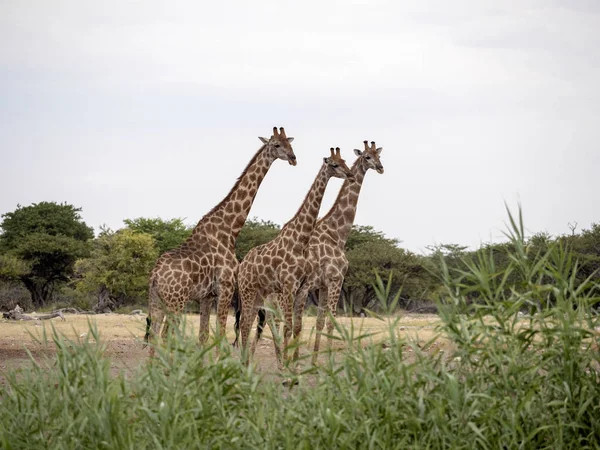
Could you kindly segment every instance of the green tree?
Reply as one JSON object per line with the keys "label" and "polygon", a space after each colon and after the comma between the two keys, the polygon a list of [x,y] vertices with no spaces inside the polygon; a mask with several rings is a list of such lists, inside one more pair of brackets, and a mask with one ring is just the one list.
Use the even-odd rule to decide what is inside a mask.
{"label": "green tree", "polygon": [[430,251],[428,257],[436,268],[441,269],[442,259],[450,270],[463,269],[465,268],[463,260],[469,253],[467,246],[456,244],[437,244],[425,247]]}
{"label": "green tree", "polygon": [[20,278],[30,272],[30,268],[27,263],[11,255],[4,254],[0,254],[0,310],[12,310],[17,304],[26,310],[32,306],[30,293],[25,289],[24,285],[20,282]]}
{"label": "green tree", "polygon": [[30,265],[26,262],[10,254],[0,254],[0,279],[10,281],[16,280],[20,280],[24,276],[30,273],[31,269]]}
{"label": "green tree", "polygon": [[365,243],[384,242],[395,245],[399,244],[399,240],[386,238],[383,232],[377,231],[371,226],[357,225],[353,225],[350,235],[348,237],[346,244],[346,250],[351,250],[360,245]]}
{"label": "green tree", "polygon": [[144,233],[150,235],[155,241],[159,254],[163,253],[179,246],[190,236],[193,228],[187,227],[181,218],[176,218],[169,220],[164,220],[160,218],[146,218],[141,217],[134,219],[125,219],[124,222],[128,228],[137,233]]}
{"label": "green tree", "polygon": [[111,297],[119,299],[118,303],[139,301],[147,296],[149,274],[158,256],[158,252],[153,237],[148,234],[135,232],[127,227],[116,232],[104,230],[98,238],[94,241],[91,255],[87,258],[76,261],[76,271],[80,278],[77,283],[77,289],[83,292],[99,294],[103,292],[109,293]]}
{"label": "green tree", "polygon": [[374,309],[378,306],[373,284],[376,278],[375,273],[379,274],[383,280],[387,280],[392,275],[392,298],[400,289],[402,298],[398,305],[406,307],[409,302],[422,299],[434,285],[434,279],[426,268],[426,261],[421,257],[399,247],[399,240],[388,238],[381,232],[375,230],[370,226],[359,226],[355,225],[348,240],[346,253],[349,263],[349,267],[343,285],[343,299],[346,303],[345,308],[351,307],[357,312],[364,308]]}
{"label": "green tree", "polygon": [[270,241],[276,237],[280,231],[280,227],[276,224],[270,221],[259,220],[256,218],[247,220],[238,236],[236,243],[236,256],[240,262],[252,248]]}
{"label": "green tree", "polygon": [[[462,281],[456,285],[468,301],[479,302],[483,300],[480,288],[480,280],[471,277],[473,267],[484,267],[497,276],[496,281],[500,280],[498,274],[505,273],[506,278],[503,282],[503,289],[507,296],[512,292],[528,292],[531,288],[531,281],[528,275],[534,268],[524,266],[517,270],[506,271],[511,265],[515,253],[519,251],[523,252],[521,261],[532,261],[540,258],[540,255],[552,254],[551,250],[554,246],[562,245],[571,249],[580,266],[577,273],[581,277],[575,281],[579,283],[590,275],[594,275],[600,266],[600,254],[594,252],[594,245],[600,250],[600,226],[595,234],[592,226],[592,230],[583,230],[581,234],[573,233],[569,236],[554,237],[546,232],[538,232],[527,238],[523,238],[524,245],[523,249],[517,249],[513,240],[502,242],[485,243],[475,250],[469,251],[464,247],[451,244],[429,247],[432,252],[430,256],[433,263],[440,269],[440,256],[444,261],[451,278]],[[534,282],[548,285],[552,283],[552,276],[547,275]],[[553,305],[554,295],[550,292],[545,300],[545,306]],[[541,303],[535,306],[539,310],[544,307]],[[554,263],[548,262],[549,266]],[[557,270],[562,269],[557,266]]]}
{"label": "green tree", "polygon": [[5,268],[13,266],[11,277],[20,279],[31,294],[32,302],[35,307],[43,306],[51,297],[56,286],[69,280],[76,260],[87,255],[89,250],[88,240],[94,237],[93,229],[85,224],[80,215],[81,209],[65,203],[42,202],[25,207],[18,205],[16,210],[2,215],[0,242],[0,252],[4,255],[2,265]]}
{"label": "green tree", "polygon": [[578,274],[581,280],[591,276],[597,281],[600,280],[600,223],[592,223],[590,229],[584,229],[578,234],[573,233],[571,236],[562,237],[568,244],[581,265]]}

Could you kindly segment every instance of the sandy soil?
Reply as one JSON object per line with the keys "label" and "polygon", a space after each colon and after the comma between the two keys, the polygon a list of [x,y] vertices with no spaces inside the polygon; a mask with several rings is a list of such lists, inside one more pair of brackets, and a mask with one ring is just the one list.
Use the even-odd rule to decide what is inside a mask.
{"label": "sandy soil", "polygon": [[[88,321],[95,323],[107,348],[107,354],[111,359],[111,369],[114,374],[123,371],[128,375],[147,360],[148,350],[142,348],[142,340],[145,330],[145,315],[133,316],[117,314],[100,315],[92,316],[67,314],[63,323],[59,318],[43,321],[16,321],[0,320],[0,385],[5,383],[4,377],[7,371],[21,368],[26,369],[31,363],[28,350],[38,363],[51,365],[51,359],[56,354],[52,338],[52,325],[61,334],[73,340],[82,339],[89,331]],[[395,329],[397,334],[421,346],[437,335],[435,328],[440,319],[434,315],[407,315],[401,315]],[[372,341],[379,342],[389,335],[389,322],[371,318],[349,318],[341,317],[337,321],[348,330],[353,330],[355,336],[363,334],[372,334]],[[271,335],[267,327],[257,348],[254,360],[261,372],[276,373],[277,369]],[[303,340],[301,348],[301,355],[309,355],[313,344],[315,317],[305,317],[303,321]],[[199,320],[199,315],[186,315],[186,330],[191,339],[197,339]],[[235,337],[233,329],[234,318],[230,316],[228,320],[228,339],[231,343]],[[443,338],[439,338],[429,351],[437,351],[448,345]],[[214,314],[211,318],[211,331],[214,330],[215,320]],[[48,336],[49,344],[43,344],[44,332]],[[341,348],[341,342],[334,340],[334,348]],[[321,349],[326,349],[325,338],[321,344]]]}

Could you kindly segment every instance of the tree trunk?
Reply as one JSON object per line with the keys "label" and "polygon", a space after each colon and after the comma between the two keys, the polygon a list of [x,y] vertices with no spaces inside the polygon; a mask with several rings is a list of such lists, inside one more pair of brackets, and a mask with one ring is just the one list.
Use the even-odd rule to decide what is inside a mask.
{"label": "tree trunk", "polygon": [[346,301],[350,312],[350,315],[353,316],[357,315],[361,312],[363,308],[364,294],[361,289],[348,289]]}
{"label": "tree trunk", "polygon": [[366,309],[376,311],[380,309],[378,303],[376,293],[372,287],[368,286],[365,290],[362,305],[362,309]]}
{"label": "tree trunk", "polygon": [[98,300],[96,305],[94,305],[93,310],[98,313],[110,312],[114,309],[114,305],[110,298],[110,294],[106,286],[103,284],[98,294]]}
{"label": "tree trunk", "polygon": [[116,309],[124,304],[126,296],[122,292],[117,296],[111,295],[107,287],[103,285],[100,290],[98,294],[98,300],[97,304],[93,308],[93,310],[98,313],[108,313],[112,312]]}
{"label": "tree trunk", "polygon": [[29,278],[23,278],[22,280],[26,288],[31,294],[32,305],[36,308],[42,307],[46,304],[49,294],[48,283],[37,283],[33,280]]}

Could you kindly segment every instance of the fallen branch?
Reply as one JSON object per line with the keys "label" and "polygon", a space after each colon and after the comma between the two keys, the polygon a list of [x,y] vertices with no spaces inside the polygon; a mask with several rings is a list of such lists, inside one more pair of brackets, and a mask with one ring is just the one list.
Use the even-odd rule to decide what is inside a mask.
{"label": "fallen branch", "polygon": [[56,311],[49,314],[37,316],[31,316],[23,314],[23,310],[18,304],[14,309],[8,312],[3,312],[3,318],[11,320],[46,320],[51,319],[56,317],[60,317],[65,322],[64,314],[60,311]]}
{"label": "fallen branch", "polygon": [[77,308],[71,307],[65,307],[67,308],[62,308],[54,311],[51,313],[57,313],[57,312],[73,314],[87,314],[91,315],[96,314],[96,312],[88,310],[82,310]]}
{"label": "fallen branch", "polygon": [[51,319],[56,317],[60,317],[64,322],[66,320],[62,312],[60,311],[55,311],[49,314],[36,316],[32,317],[33,320],[46,320]]}

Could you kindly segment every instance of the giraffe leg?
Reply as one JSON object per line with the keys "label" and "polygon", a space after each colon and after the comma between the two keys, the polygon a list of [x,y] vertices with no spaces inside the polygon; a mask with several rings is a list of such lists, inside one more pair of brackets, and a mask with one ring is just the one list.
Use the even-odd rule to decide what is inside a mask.
{"label": "giraffe leg", "polygon": [[303,313],[308,295],[308,287],[302,287],[296,296],[295,301],[293,307],[294,311],[293,326],[294,346],[295,346],[293,358],[296,361],[299,357],[300,338],[302,331],[302,325]]}
{"label": "giraffe leg", "polygon": [[238,347],[239,345],[240,322],[241,312],[241,305],[240,300],[239,289],[234,289],[234,293],[232,298],[232,302],[231,304],[234,310],[235,317],[234,326],[235,335],[235,339],[232,343],[232,347]]}
{"label": "giraffe leg", "polygon": [[328,293],[327,300],[328,312],[332,315],[327,320],[327,335],[328,333],[327,344],[328,350],[332,349],[331,348],[332,342],[332,338],[334,325],[333,320],[336,316],[337,312],[337,306],[339,299],[343,282],[343,278],[342,280],[332,280],[328,287]]}
{"label": "giraffe leg", "polygon": [[201,346],[205,344],[209,336],[209,328],[210,310],[214,300],[214,297],[211,296],[200,300],[200,318],[199,339],[199,343]]}
{"label": "giraffe leg", "polygon": [[270,294],[267,305],[272,310],[276,312],[267,311],[267,320],[272,336],[275,354],[278,367],[281,371],[283,368],[283,364],[281,346],[281,336],[280,327],[282,311],[280,298],[281,294]]}
{"label": "giraffe leg", "polygon": [[147,325],[144,340],[148,343],[152,341],[149,351],[149,356],[151,360],[155,355],[155,347],[158,342],[159,334],[163,320],[165,315],[165,311],[163,307],[163,302],[158,292],[158,285],[156,279],[152,279],[149,286],[149,308],[148,315],[146,319]]}
{"label": "giraffe leg", "polygon": [[165,316],[164,323],[161,332],[161,340],[164,342],[168,336],[168,334],[170,330],[170,321],[167,313]]}
{"label": "giraffe leg", "polygon": [[[251,355],[253,358],[256,348],[257,344],[261,337],[264,329],[264,322],[270,320],[270,317],[265,309],[263,304],[257,305],[256,303],[255,308],[255,313],[258,312],[258,320],[256,332],[255,336],[252,343],[251,350]],[[270,323],[268,327],[271,327]],[[274,331],[271,329],[272,333]]]}
{"label": "giraffe leg", "polygon": [[173,313],[167,313],[166,318],[165,324],[162,330],[162,339],[165,340],[169,338],[169,333],[176,336],[178,331],[180,331],[179,327],[181,322],[182,317],[182,313],[177,312]]}
{"label": "giraffe leg", "polygon": [[316,322],[316,328],[314,348],[312,358],[312,364],[314,365],[317,361],[318,353],[319,351],[321,334],[324,327],[325,322],[327,291],[326,287],[319,290],[319,299],[318,312]]}
{"label": "giraffe leg", "polygon": [[283,314],[284,318],[283,329],[283,360],[286,361],[288,360],[288,356],[289,342],[292,332],[293,324],[293,296],[292,292],[295,292],[290,290],[290,292],[283,294],[279,297],[279,304],[283,306]]}
{"label": "giraffe leg", "polygon": [[[257,344],[260,338],[260,336],[257,329],[257,331],[256,332],[250,348],[250,354],[251,358],[253,358],[256,350]],[[267,320],[269,319],[269,315],[267,313]]]}
{"label": "giraffe leg", "polygon": [[240,291],[241,312],[240,317],[240,326],[242,361],[245,365],[248,365],[250,358],[249,349],[249,340],[250,330],[253,322],[255,312],[254,307],[256,296],[256,292],[250,289],[246,291]]}
{"label": "giraffe leg", "polygon": [[225,272],[219,281],[219,291],[217,309],[217,336],[226,337],[226,331],[227,319],[231,302],[234,294],[234,276],[233,271],[228,271],[230,272],[227,276]]}
{"label": "giraffe leg", "polygon": [[151,340],[153,345],[150,346],[149,353],[149,357],[152,359],[155,355],[155,347],[159,341],[159,335],[162,323],[164,319],[165,314],[162,308],[156,308],[151,306],[148,316],[147,321],[148,325],[147,326],[148,331],[146,332],[147,342]]}

